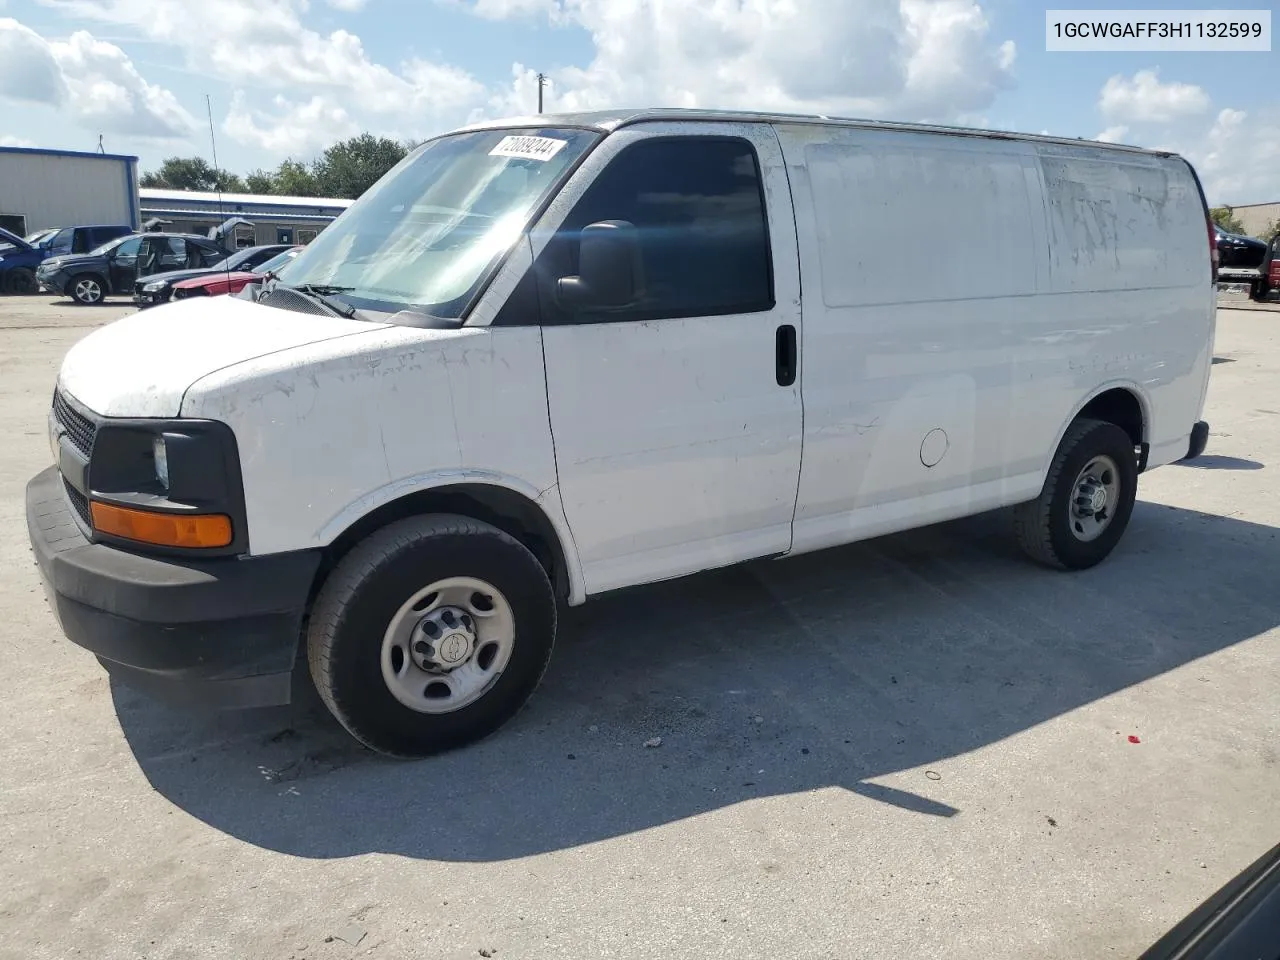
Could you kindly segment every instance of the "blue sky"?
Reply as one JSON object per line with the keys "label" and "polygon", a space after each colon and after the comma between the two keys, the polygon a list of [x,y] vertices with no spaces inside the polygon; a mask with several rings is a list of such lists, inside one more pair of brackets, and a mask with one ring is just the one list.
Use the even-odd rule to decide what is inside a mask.
{"label": "blue sky", "polygon": [[[170,154],[209,154],[204,95],[211,96],[220,163],[237,171],[273,166],[285,157],[310,158],[335,138],[365,131],[418,139],[480,116],[533,112],[536,101],[533,73],[549,74],[548,109],[640,105],[689,105],[780,109],[946,122],[1109,139],[1180,150],[1197,163],[1213,202],[1245,203],[1280,200],[1280,53],[1046,53],[1043,5],[1005,0],[549,0],[0,0],[0,143],[93,150],[100,132],[108,152],[135,153],[148,169]],[[1177,4],[1127,1],[1123,8],[1168,8]]]}

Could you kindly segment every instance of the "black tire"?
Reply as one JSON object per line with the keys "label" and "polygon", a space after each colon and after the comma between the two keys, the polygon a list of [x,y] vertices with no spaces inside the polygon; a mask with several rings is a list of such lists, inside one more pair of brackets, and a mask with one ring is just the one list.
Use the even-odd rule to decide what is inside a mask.
{"label": "black tire", "polygon": [[[557,608],[546,570],[523,544],[494,526],[462,516],[429,515],[403,519],[373,533],[349,552],[329,575],[314,603],[307,631],[307,654],[311,676],[324,705],[355,738],[378,753],[405,759],[422,757],[466,745],[493,733],[517,713],[540,683],[554,646]],[[450,713],[421,713],[407,707],[390,692],[381,672],[382,639],[396,611],[418,591],[444,578],[475,577],[493,585],[505,597],[515,620],[515,638],[507,666],[479,699]]]}
{"label": "black tire", "polygon": [[15,267],[7,271],[4,284],[4,292],[16,295],[27,295],[37,292],[38,286],[34,272],[28,268],[22,267]]}
{"label": "black tire", "polygon": [[[74,302],[83,306],[95,306],[104,303],[107,293],[107,284],[101,277],[95,274],[81,274],[71,278],[67,285],[67,292]],[[89,295],[90,290],[94,289],[98,291],[96,297]]]}
{"label": "black tire", "polygon": [[[1014,507],[1013,514],[1015,534],[1023,551],[1035,561],[1058,569],[1081,570],[1097,565],[1111,553],[1127,527],[1136,497],[1138,470],[1133,440],[1122,428],[1108,422],[1079,418],[1069,427],[1058,448],[1039,498]],[[1076,495],[1076,479],[1092,459],[1101,456],[1111,457],[1119,471],[1119,497],[1112,507],[1110,522],[1094,540],[1081,540],[1073,531],[1072,501]]]}
{"label": "black tire", "polygon": [[1249,291],[1249,299],[1256,302],[1261,302],[1267,299],[1267,284],[1260,280],[1251,283]]}

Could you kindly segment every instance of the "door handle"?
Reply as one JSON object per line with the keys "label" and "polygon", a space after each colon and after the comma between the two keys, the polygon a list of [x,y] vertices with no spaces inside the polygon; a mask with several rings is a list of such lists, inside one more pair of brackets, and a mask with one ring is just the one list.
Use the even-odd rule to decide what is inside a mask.
{"label": "door handle", "polygon": [[797,336],[796,329],[793,325],[787,324],[778,327],[776,333],[776,381],[779,386],[791,386],[796,380],[798,362],[797,349]]}

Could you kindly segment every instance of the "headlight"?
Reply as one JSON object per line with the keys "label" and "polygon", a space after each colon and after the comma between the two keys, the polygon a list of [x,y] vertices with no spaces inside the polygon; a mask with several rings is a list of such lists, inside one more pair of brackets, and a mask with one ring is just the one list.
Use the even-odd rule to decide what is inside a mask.
{"label": "headlight", "polygon": [[169,475],[166,440],[161,434],[153,439],[152,451],[156,477],[166,492],[169,488]]}
{"label": "headlight", "polygon": [[165,282],[161,281],[153,282],[146,284],[143,288],[143,292],[154,292],[160,290],[165,286]]}
{"label": "headlight", "polygon": [[96,435],[86,478],[92,528],[98,536],[166,549],[193,550],[231,556],[247,549],[244,500],[238,452],[233,431],[224,423],[202,420],[135,420],[122,418],[103,422]]}

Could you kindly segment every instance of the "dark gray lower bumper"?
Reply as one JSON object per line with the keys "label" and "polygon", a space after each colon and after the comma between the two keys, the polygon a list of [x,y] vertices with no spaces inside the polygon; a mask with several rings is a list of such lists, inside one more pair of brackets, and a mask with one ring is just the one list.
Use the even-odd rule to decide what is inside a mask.
{"label": "dark gray lower bumper", "polygon": [[51,606],[67,639],[95,653],[108,670],[164,699],[230,708],[287,703],[305,607],[320,557],[317,550],[257,557],[192,560],[147,556],[88,541],[70,516],[56,467],[33,477],[26,490],[28,532]]}

